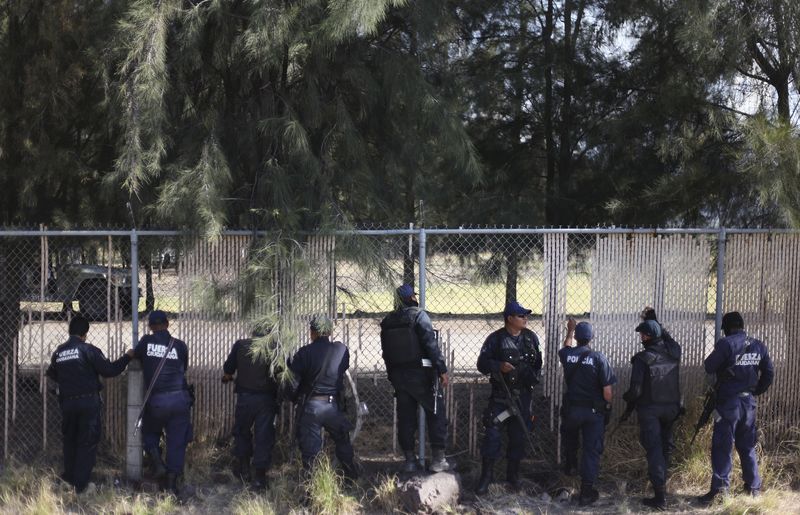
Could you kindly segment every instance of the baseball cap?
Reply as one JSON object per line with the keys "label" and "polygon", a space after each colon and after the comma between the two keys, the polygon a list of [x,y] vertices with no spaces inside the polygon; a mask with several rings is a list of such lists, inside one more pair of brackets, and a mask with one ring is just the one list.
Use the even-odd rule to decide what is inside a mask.
{"label": "baseball cap", "polygon": [[507,303],[503,312],[504,318],[514,315],[527,315],[532,313],[532,311],[523,307],[520,303],[515,300]]}

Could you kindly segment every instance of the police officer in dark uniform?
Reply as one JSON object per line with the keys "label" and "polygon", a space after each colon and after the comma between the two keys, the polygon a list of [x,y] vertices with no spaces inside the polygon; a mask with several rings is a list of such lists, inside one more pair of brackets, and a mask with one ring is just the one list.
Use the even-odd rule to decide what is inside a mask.
{"label": "police officer in dark uniform", "polygon": [[[227,383],[235,379],[235,392],[237,396],[233,433],[235,442],[234,453],[238,462],[237,475],[245,482],[250,481],[250,460],[256,472],[253,486],[259,490],[267,487],[266,471],[270,468],[275,438],[275,430],[274,423],[279,404],[278,397],[278,385],[273,373],[270,373],[270,364],[266,354],[255,352],[253,338],[237,340],[233,346],[224,364],[222,382]],[[258,338],[265,337],[262,332],[254,331],[253,337]]]}
{"label": "police officer in dark uniform", "polygon": [[424,409],[432,455],[430,471],[439,472],[450,469],[445,454],[448,424],[442,391],[448,384],[447,369],[434,333],[431,321],[426,312],[420,309],[415,293],[410,285],[404,284],[396,289],[396,309],[385,317],[381,323],[381,339],[382,353],[389,379],[396,391],[398,439],[405,458],[403,472],[415,472],[419,466],[414,448],[414,438],[418,426],[417,419],[418,405]]}
{"label": "police officer in dark uniform", "polygon": [[[533,387],[538,383],[542,364],[542,359],[538,338],[534,332],[527,328],[527,316],[532,312],[515,301],[510,301],[503,311],[505,326],[489,335],[482,346],[476,366],[481,373],[490,375],[491,393],[486,411],[483,417],[485,433],[481,448],[482,470],[476,493],[481,496],[486,493],[493,478],[493,466],[501,454],[501,427],[506,426],[508,437],[506,480],[512,490],[519,490],[519,473],[520,463],[526,452],[526,432],[532,431],[531,404]],[[513,402],[521,413],[525,427],[516,416],[508,414]]]}
{"label": "police officer in dark uniform", "polygon": [[[611,410],[612,386],[618,382],[609,363],[603,354],[590,348],[589,344],[593,337],[593,327],[587,322],[581,322],[577,324],[570,318],[567,325],[567,335],[564,342],[564,347],[557,352],[563,368],[566,387],[562,403],[562,424],[561,429],[565,462],[565,470],[568,474],[577,467],[577,448],[582,446],[581,473],[581,486],[579,501],[581,505],[591,504],[599,498],[599,492],[594,488],[599,472],[600,458],[603,451],[605,430]],[[577,341],[577,346],[572,346],[573,339]]]}
{"label": "police officer in dark uniform", "polygon": [[713,473],[709,492],[698,499],[703,504],[710,505],[718,494],[727,494],[729,487],[729,477],[732,467],[731,455],[734,444],[739,455],[746,493],[758,497],[762,485],[758,469],[755,447],[757,440],[756,413],[757,403],[755,397],[767,391],[774,379],[774,368],[766,346],[763,342],[748,336],[744,330],[744,320],[739,312],[731,312],[723,315],[722,326],[725,336],[715,343],[714,351],[705,359],[704,365],[706,373],[716,375],[716,387],[717,391],[711,455]]}
{"label": "police officer in dark uniform", "polygon": [[59,400],[62,412],[62,427],[64,470],[62,478],[73,486],[78,493],[84,492],[89,484],[90,475],[95,463],[97,447],[101,437],[102,425],[102,401],[99,393],[102,389],[102,384],[98,376],[114,377],[122,373],[130,361],[133,351],[129,351],[113,363],[108,361],[101,350],[85,341],[89,328],[89,323],[83,316],[76,316],[69,322],[69,339],[55,350],[46,374],[58,384]]}
{"label": "police officer in dark uniform", "polygon": [[316,315],[310,322],[311,343],[300,348],[291,360],[289,366],[297,383],[295,396],[300,399],[297,409],[301,411],[298,422],[298,437],[303,466],[306,471],[310,471],[317,456],[322,448],[322,429],[324,428],[335,443],[335,453],[347,478],[353,480],[357,478],[357,471],[354,461],[354,453],[349,434],[351,426],[344,413],[340,410],[338,398],[343,388],[344,375],[349,366],[349,350],[342,342],[331,342],[332,321],[324,315]]}
{"label": "police officer in dark uniform", "polygon": [[671,452],[674,446],[672,428],[680,413],[681,407],[680,378],[679,371],[681,355],[681,346],[670,337],[666,337],[652,310],[651,316],[646,309],[645,314],[646,319],[636,327],[644,349],[633,356],[630,386],[623,398],[631,409],[636,408],[639,425],[639,440],[646,452],[649,478],[654,490],[654,497],[642,499],[643,505],[656,509],[664,509],[666,505],[666,491],[667,471]]}
{"label": "police officer in dark uniform", "polygon": [[[165,487],[169,492],[179,495],[178,480],[183,473],[186,447],[193,437],[191,419],[191,409],[192,401],[185,375],[188,368],[188,348],[184,342],[171,336],[168,330],[169,323],[166,315],[163,311],[157,310],[150,313],[148,320],[151,334],[143,336],[134,350],[135,357],[141,360],[145,384],[149,388],[152,384],[152,392],[146,403],[143,420],[143,446],[150,460],[156,477],[166,475]],[[166,434],[166,466],[162,460],[160,446],[162,431]],[[155,375],[160,366],[160,372]]]}

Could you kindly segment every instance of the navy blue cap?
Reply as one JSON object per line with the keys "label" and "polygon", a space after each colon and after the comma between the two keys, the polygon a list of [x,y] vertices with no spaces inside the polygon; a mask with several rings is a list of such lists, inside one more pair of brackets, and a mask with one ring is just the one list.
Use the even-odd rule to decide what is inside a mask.
{"label": "navy blue cap", "polygon": [[72,318],[69,324],[69,335],[83,336],[87,334],[89,329],[90,324],[87,319],[79,315]]}
{"label": "navy blue cap", "polygon": [[148,317],[148,321],[149,325],[155,325],[167,323],[168,320],[165,312],[161,310],[155,310],[150,313]]}
{"label": "navy blue cap", "polygon": [[744,329],[744,321],[742,315],[736,311],[732,311],[734,312],[729,312],[724,315],[721,322],[721,326],[723,330],[740,329]]}
{"label": "navy blue cap", "polygon": [[575,339],[583,341],[587,341],[593,339],[593,329],[592,325],[588,322],[583,321],[576,325],[574,335]]}
{"label": "navy blue cap", "polygon": [[654,338],[660,337],[662,333],[660,325],[656,321],[652,320],[645,320],[636,327],[635,331],[641,333],[646,334]]}
{"label": "navy blue cap", "polygon": [[520,303],[515,300],[507,303],[503,312],[504,318],[514,315],[527,315],[532,313],[532,311],[523,307]]}
{"label": "navy blue cap", "polygon": [[403,284],[396,289],[397,294],[400,298],[400,299],[405,301],[409,299],[414,295],[416,295],[416,293],[411,285],[407,284]]}

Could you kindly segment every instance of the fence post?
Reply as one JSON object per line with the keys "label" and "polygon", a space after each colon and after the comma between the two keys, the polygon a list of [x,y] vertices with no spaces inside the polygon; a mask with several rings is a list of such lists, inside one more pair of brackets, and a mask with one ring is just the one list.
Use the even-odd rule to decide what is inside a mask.
{"label": "fence post", "polygon": [[[424,228],[420,228],[418,233],[419,243],[419,277],[418,282],[419,296],[418,298],[420,309],[424,310],[426,306],[426,234]],[[418,407],[418,417],[419,461],[424,469],[425,462],[426,438],[425,412],[421,404]]]}
{"label": "fence post", "polygon": [[716,280],[715,318],[715,343],[721,338],[721,326],[723,314],[724,292],[724,273],[725,267],[724,263],[726,254],[726,237],[727,235],[725,227],[720,227],[718,235],[717,261]]}
{"label": "fence post", "polygon": [[[135,425],[142,406],[143,394],[143,375],[141,365],[137,359],[129,364],[127,375],[128,386],[127,393],[126,473],[129,480],[138,481],[142,479],[142,451],[141,436],[136,433]],[[138,235],[134,227],[130,234],[131,252],[131,300],[132,304],[131,317],[132,331],[131,329],[132,347],[138,343],[139,313],[138,307],[139,303],[139,296],[138,277],[139,273],[138,252]]]}

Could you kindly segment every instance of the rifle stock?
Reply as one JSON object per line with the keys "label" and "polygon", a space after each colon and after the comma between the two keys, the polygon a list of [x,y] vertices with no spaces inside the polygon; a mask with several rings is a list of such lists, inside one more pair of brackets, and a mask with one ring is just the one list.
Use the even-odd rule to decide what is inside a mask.
{"label": "rifle stock", "polygon": [[717,392],[716,388],[710,388],[707,392],[704,399],[703,410],[694,428],[694,433],[689,446],[693,445],[699,432],[708,422],[716,406],[716,398]]}

